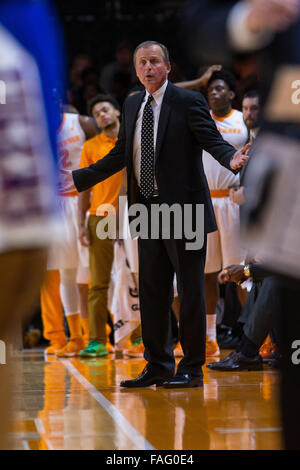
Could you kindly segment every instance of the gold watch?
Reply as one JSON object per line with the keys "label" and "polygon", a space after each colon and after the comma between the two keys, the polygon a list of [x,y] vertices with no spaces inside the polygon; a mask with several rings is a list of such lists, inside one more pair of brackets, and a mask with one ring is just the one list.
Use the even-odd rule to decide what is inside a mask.
{"label": "gold watch", "polygon": [[244,274],[244,276],[248,278],[251,277],[250,269],[249,265],[245,265],[243,270]]}

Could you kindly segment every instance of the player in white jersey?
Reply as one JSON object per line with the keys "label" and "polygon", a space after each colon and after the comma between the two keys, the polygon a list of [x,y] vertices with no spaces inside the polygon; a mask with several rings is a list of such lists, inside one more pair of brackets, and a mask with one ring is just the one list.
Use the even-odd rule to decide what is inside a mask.
{"label": "player in white jersey", "polygon": [[[218,164],[212,156],[204,151],[203,156],[204,169],[210,190],[218,227],[218,231],[208,234],[207,247],[207,254],[205,270],[206,277],[207,325],[207,356],[219,355],[219,349],[216,339],[216,319],[215,310],[219,295],[217,280],[217,274],[224,267],[233,264],[238,264],[244,260],[244,250],[240,247],[239,236],[239,206],[230,200],[229,193],[231,187],[239,187],[239,177]],[[213,73],[207,85],[207,96],[211,114],[222,137],[238,150],[244,146],[248,139],[248,131],[243,119],[242,113],[232,108],[232,104],[236,91],[236,84],[234,76],[229,72],[223,69]]]}
{"label": "player in white jersey", "polygon": [[[78,194],[74,186],[67,177],[65,173],[61,173],[59,185],[59,202],[64,230],[64,237],[59,244],[53,246],[48,259],[48,270],[59,270],[60,276],[60,293],[70,333],[70,340],[59,349],[59,340],[50,352],[54,352],[60,357],[68,357],[76,355],[85,346],[82,334],[80,311],[86,319],[83,323],[88,330],[87,307],[87,298],[89,278],[89,260],[88,249],[80,244],[77,218],[78,204]],[[59,164],[61,170],[71,172],[80,167],[80,158],[83,145],[86,140],[96,135],[96,128],[89,118],[78,114],[64,113],[61,125],[57,133],[57,141]],[[47,330],[47,319],[43,314],[44,326]]]}

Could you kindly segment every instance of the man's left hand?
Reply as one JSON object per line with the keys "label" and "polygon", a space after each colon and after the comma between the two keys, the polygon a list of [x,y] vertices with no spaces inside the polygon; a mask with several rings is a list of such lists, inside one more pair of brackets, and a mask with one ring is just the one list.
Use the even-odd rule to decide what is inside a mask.
{"label": "man's left hand", "polygon": [[242,167],[246,162],[249,158],[247,154],[247,153],[251,146],[252,145],[248,143],[241,149],[236,152],[233,156],[230,162],[230,165],[231,169],[235,170]]}

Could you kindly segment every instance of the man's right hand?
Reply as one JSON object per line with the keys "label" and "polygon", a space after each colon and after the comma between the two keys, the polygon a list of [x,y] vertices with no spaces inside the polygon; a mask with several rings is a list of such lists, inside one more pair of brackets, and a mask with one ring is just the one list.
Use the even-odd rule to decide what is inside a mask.
{"label": "man's right hand", "polygon": [[84,225],[79,227],[79,239],[82,246],[87,247],[90,245],[90,239],[89,234],[88,227]]}
{"label": "man's right hand", "polygon": [[246,162],[249,158],[247,155],[248,150],[250,149],[251,145],[248,143],[241,149],[235,152],[230,162],[230,165],[231,169],[235,170],[242,167]]}

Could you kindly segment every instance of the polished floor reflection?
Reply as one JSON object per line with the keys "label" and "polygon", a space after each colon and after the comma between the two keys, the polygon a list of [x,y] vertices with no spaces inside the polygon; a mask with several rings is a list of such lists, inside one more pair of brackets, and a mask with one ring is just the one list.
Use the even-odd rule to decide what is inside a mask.
{"label": "polished floor reflection", "polygon": [[152,387],[145,389],[120,389],[119,382],[125,378],[136,376],[144,366],[143,359],[116,359],[112,353],[107,358],[62,360],[51,356],[45,358],[42,350],[29,350],[19,354],[15,361],[17,380],[14,393],[15,409],[11,432],[12,448],[33,450],[62,449],[134,450],[138,449],[177,450],[261,450],[282,449],[281,432],[277,401],[279,377],[276,371],[266,366],[263,372],[222,373],[205,370],[204,388],[169,390]]}

